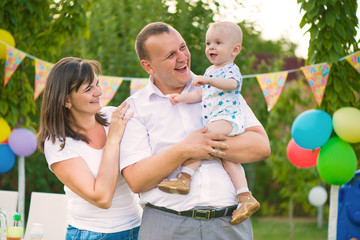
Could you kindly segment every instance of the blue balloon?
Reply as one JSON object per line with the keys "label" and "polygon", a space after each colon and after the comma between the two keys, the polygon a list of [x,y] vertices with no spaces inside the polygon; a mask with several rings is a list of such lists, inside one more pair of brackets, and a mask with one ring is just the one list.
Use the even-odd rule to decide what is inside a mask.
{"label": "blue balloon", "polygon": [[0,144],[0,160],[1,158],[0,165],[0,174],[6,173],[8,172],[14,167],[15,163],[15,155],[8,144]]}
{"label": "blue balloon", "polygon": [[304,112],[298,115],[294,121],[291,127],[291,135],[297,145],[305,149],[315,149],[320,147],[324,145],[329,139],[332,133],[333,126],[332,119],[331,115],[324,111],[320,110],[311,109]]}

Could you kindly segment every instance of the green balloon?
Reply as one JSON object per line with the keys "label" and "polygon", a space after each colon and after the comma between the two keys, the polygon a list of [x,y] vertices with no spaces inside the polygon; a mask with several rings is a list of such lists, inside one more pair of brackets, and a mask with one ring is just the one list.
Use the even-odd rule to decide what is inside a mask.
{"label": "green balloon", "polygon": [[317,167],[320,177],[327,183],[331,185],[342,185],[349,182],[354,175],[356,170],[357,165],[357,161],[355,153],[353,149],[350,144],[342,140],[338,137],[332,137],[326,144],[321,147],[318,157],[317,163]]}

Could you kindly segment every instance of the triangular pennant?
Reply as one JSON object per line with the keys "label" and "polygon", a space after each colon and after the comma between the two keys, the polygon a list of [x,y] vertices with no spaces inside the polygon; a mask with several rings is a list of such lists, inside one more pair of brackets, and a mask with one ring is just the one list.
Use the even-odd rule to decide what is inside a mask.
{"label": "triangular pennant", "polygon": [[35,84],[34,95],[34,99],[35,101],[45,87],[46,81],[47,81],[47,77],[50,71],[54,64],[49,63],[38,59],[35,59]]}
{"label": "triangular pennant", "polygon": [[134,95],[133,94],[146,86],[149,80],[146,78],[133,78],[132,80],[131,78],[130,91],[130,95]]}
{"label": "triangular pennant", "polygon": [[7,83],[8,82],[12,75],[15,71],[26,55],[25,53],[9,46],[7,48],[7,52],[5,64],[4,84],[5,87]]}
{"label": "triangular pennant", "polygon": [[99,76],[99,82],[103,92],[103,94],[100,101],[102,106],[106,106],[110,101],[113,97],[121,84],[122,84],[123,78],[115,77],[103,76]]}
{"label": "triangular pennant", "polygon": [[312,66],[300,67],[303,72],[315,97],[316,101],[319,106],[321,105],[322,100],[326,86],[327,80],[329,76],[330,70],[330,66],[326,63],[320,63],[322,64],[310,65]]}
{"label": "triangular pennant", "polygon": [[256,76],[259,84],[262,90],[264,96],[267,103],[268,108],[268,111],[270,111],[276,103],[278,99],[285,84],[288,73],[288,72],[283,71],[285,72],[279,72],[275,73],[265,74],[258,75]]}
{"label": "triangular pennant", "polygon": [[360,51],[358,51],[354,53],[344,58],[360,73]]}

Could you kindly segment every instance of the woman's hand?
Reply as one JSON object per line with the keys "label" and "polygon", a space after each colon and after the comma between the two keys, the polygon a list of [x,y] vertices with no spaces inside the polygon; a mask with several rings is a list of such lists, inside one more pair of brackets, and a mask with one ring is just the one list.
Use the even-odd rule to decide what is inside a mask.
{"label": "woman's hand", "polygon": [[108,141],[117,141],[119,144],[121,140],[127,123],[129,119],[133,116],[133,112],[131,112],[127,114],[126,113],[130,106],[127,102],[123,102],[120,106],[115,109],[112,114],[111,119],[108,136]]}

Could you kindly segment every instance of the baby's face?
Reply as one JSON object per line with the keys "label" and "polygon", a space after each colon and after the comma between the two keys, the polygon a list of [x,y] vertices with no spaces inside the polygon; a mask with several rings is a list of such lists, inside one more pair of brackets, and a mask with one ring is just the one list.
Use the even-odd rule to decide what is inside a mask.
{"label": "baby's face", "polygon": [[233,54],[233,52],[236,42],[233,35],[229,29],[225,27],[210,27],[206,34],[206,46],[205,53],[210,62],[216,66],[220,67],[233,62],[236,55]]}

